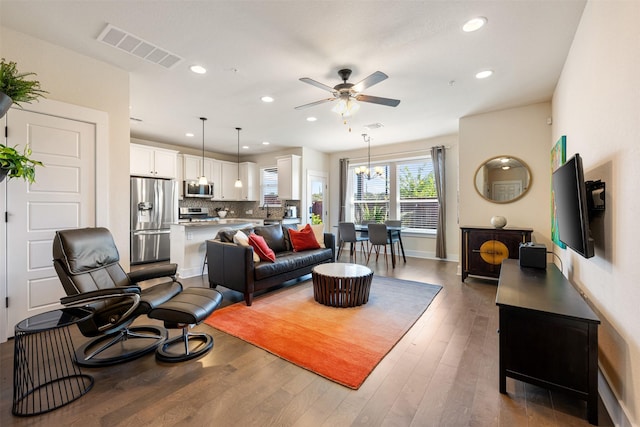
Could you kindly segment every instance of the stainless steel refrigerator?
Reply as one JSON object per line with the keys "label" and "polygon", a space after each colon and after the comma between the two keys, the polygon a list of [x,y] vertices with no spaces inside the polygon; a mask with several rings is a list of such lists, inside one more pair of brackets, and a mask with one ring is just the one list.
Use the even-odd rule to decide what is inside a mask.
{"label": "stainless steel refrigerator", "polygon": [[130,218],[130,244],[131,264],[137,264],[169,260],[170,256],[170,224],[177,221],[178,197],[176,184],[174,180],[134,177],[130,178],[130,207],[131,211]]}

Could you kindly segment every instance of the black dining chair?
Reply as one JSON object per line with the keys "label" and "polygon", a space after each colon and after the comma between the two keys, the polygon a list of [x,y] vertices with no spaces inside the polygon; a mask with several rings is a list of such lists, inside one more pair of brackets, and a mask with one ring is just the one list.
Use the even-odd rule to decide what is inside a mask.
{"label": "black dining chair", "polygon": [[[395,245],[396,249],[395,248],[394,252],[398,258],[398,262],[400,260],[401,254],[400,241],[400,237],[399,233],[392,233],[391,238],[391,243]],[[401,227],[401,220],[386,220],[385,223],[388,227]]]}
{"label": "black dining chair", "polygon": [[387,250],[387,245],[391,245],[392,243],[389,239],[388,235],[387,226],[386,224],[380,224],[374,223],[368,224],[369,244],[370,244],[367,259],[367,265],[371,256],[371,252],[374,248],[376,252],[376,262],[377,262],[381,247],[384,246],[385,263],[388,269]]}
{"label": "black dining chair", "polygon": [[338,226],[339,234],[339,240],[338,259],[340,255],[344,243],[350,243],[350,259],[353,258],[354,262],[357,262],[357,256],[356,258],[357,248],[357,243],[360,243],[360,249],[364,256],[366,252],[364,245],[368,241],[368,237],[360,236],[356,233],[355,226],[354,222],[340,222]]}

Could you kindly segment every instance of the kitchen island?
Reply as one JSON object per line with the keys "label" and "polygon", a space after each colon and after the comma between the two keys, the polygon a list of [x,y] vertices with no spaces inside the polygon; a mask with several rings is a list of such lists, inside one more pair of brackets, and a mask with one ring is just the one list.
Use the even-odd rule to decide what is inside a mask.
{"label": "kitchen island", "polygon": [[203,274],[203,266],[206,250],[206,240],[214,238],[221,229],[241,229],[247,227],[258,225],[262,225],[262,219],[222,219],[214,221],[184,222],[172,224],[170,234],[171,241],[170,248],[170,262],[177,264],[178,268],[177,273],[179,278],[184,278],[196,276]]}

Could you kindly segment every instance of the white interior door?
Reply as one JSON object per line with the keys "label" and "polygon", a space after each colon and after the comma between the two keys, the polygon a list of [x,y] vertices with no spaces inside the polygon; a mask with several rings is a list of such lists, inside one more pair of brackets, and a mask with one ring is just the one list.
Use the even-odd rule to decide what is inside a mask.
{"label": "white interior door", "polygon": [[512,200],[517,197],[522,193],[522,181],[494,181],[492,192],[493,190],[492,200],[499,201],[507,201]]}
{"label": "white interior door", "polygon": [[36,183],[29,184],[20,179],[12,179],[6,183],[8,221],[6,225],[7,261],[8,336],[12,336],[15,324],[28,317],[60,307],[59,298],[65,295],[52,263],[52,241],[56,230],[82,227],[95,226],[96,216],[95,188],[96,132],[95,124],[38,113],[12,109],[8,115],[8,145],[17,147],[20,152],[28,142],[32,150],[32,158],[42,161],[45,166],[36,168]]}

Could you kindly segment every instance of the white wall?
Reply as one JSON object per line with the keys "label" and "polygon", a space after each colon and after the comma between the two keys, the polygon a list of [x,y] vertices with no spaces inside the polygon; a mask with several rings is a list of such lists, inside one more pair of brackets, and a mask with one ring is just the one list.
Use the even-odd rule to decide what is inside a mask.
{"label": "white wall", "polygon": [[108,113],[109,119],[109,193],[98,197],[109,197],[109,227],[114,236],[124,268],[128,268],[129,255],[129,73],[112,66],[49,43],[0,26],[0,54],[4,59],[17,62],[19,70],[35,72],[42,88],[49,92],[46,97],[50,99],[90,108]]}
{"label": "white wall", "polygon": [[[525,227],[534,229],[533,239],[550,247],[550,156],[551,126],[546,123],[551,116],[551,103],[545,102],[531,105],[460,118],[459,124],[460,152],[459,157],[460,169],[459,173],[460,185],[460,224],[464,226],[490,226],[490,218],[496,214],[507,218],[507,227]],[[481,197],[475,189],[475,174],[478,168],[484,161],[502,155],[514,156],[525,162],[531,170],[532,178],[528,191],[522,198],[510,203],[493,203]]]}
{"label": "white wall", "polygon": [[[389,145],[371,146],[371,155],[372,159],[379,157],[389,158],[389,155],[393,155],[398,153],[427,152],[434,146],[442,145],[446,147],[445,160],[447,201],[446,224],[446,247],[448,260],[457,261],[459,250],[458,221],[458,199],[457,195],[458,185],[458,135],[449,135],[429,139]],[[331,154],[329,158],[329,183],[330,221],[331,229],[335,231],[333,226],[337,226],[339,219],[338,213],[340,204],[339,197],[339,159],[344,158],[357,159],[361,160],[367,156],[367,148],[347,151]],[[403,244],[407,255],[425,258],[435,258],[435,237],[416,237],[403,234]]]}
{"label": "white wall", "polygon": [[640,181],[640,53],[640,1],[588,1],[553,98],[553,141],[563,135],[567,135],[567,157],[579,152],[583,159],[586,179],[601,179],[606,181],[606,213],[601,225],[602,238],[596,238],[596,257],[584,259],[571,250],[554,249],[563,258],[564,270],[569,279],[584,292],[598,313],[602,323],[599,329],[599,365],[621,409],[609,408],[615,425],[640,425],[640,283],[637,277],[640,200],[638,188]]}

